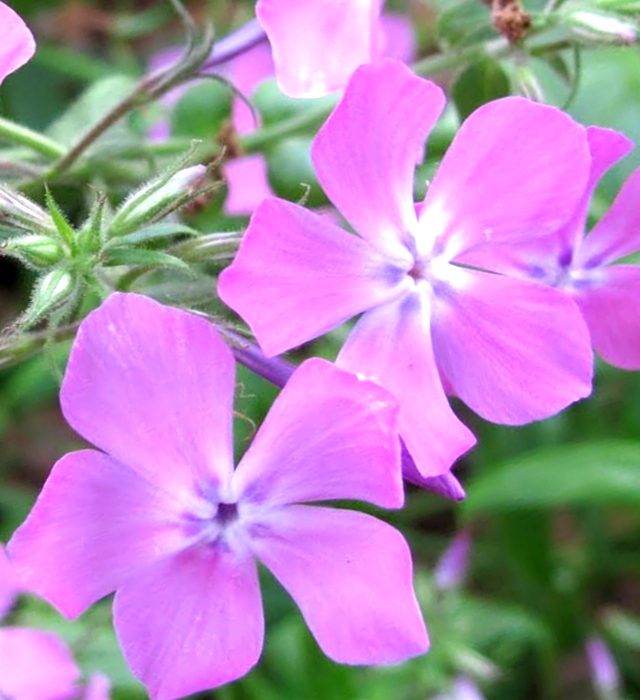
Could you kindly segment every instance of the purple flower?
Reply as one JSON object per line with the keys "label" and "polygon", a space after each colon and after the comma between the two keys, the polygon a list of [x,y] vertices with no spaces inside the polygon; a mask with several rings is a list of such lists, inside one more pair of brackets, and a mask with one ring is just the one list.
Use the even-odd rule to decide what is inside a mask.
{"label": "purple flower", "polygon": [[425,138],[444,108],[444,95],[437,85],[417,77],[401,63],[389,60],[357,69],[339,105],[315,138],[312,154],[318,177],[328,196],[359,235],[352,235],[298,206],[275,198],[266,200],[255,212],[234,263],[221,274],[219,290],[222,299],[246,320],[267,355],[277,354],[331,330],[353,316],[364,312],[340,353],[337,364],[375,379],[401,401],[400,425],[402,438],[423,479],[447,472],[453,460],[475,443],[472,433],[456,418],[448,403],[442,383],[484,418],[500,423],[519,424],[549,416],[590,392],[593,362],[587,329],[575,304],[562,293],[534,283],[465,268],[456,264],[460,256],[487,240],[518,240],[556,230],[571,216],[583,192],[589,169],[589,154],[584,129],[559,110],[520,98],[506,98],[483,106],[465,121],[440,165],[417,215],[413,200],[414,167],[423,159]]}
{"label": "purple flower", "polygon": [[376,384],[339,370],[323,360],[308,361],[290,378],[235,472],[232,465],[232,408],[235,378],[233,355],[207,320],[134,294],[115,294],[81,323],[61,392],[61,406],[68,421],[81,435],[101,449],[68,454],[56,464],[30,516],[11,541],[8,550],[25,583],[69,617],[76,617],[95,601],[115,590],[114,623],[126,660],[156,700],[171,700],[242,677],[258,661],[263,641],[263,618],[256,564],[260,559],[293,597],[322,650],[336,661],[352,664],[391,663],[425,652],[429,643],[413,589],[410,550],[399,532],[374,517],[349,510],[292,504],[334,499],[362,499],[383,507],[399,508],[403,501],[396,422],[397,408],[391,396]]}
{"label": "purple flower", "polygon": [[485,700],[484,696],[480,691],[476,684],[469,678],[465,676],[462,676],[454,680],[450,693],[439,696],[433,700]]}
{"label": "purple flower", "polygon": [[32,34],[20,16],[6,4],[0,2],[0,83],[9,75],[25,64],[33,55],[35,51],[35,42]]}
{"label": "purple flower", "polygon": [[594,189],[605,172],[629,152],[633,146],[631,141],[616,131],[593,126],[586,129],[592,158],[590,177],[583,191],[583,196],[570,221],[549,235],[513,246],[489,245],[469,256],[468,261],[503,273],[533,280],[555,287],[569,294],[577,303],[590,331],[593,347],[603,359],[615,366],[630,370],[640,369],[640,268],[634,265],[618,264],[625,257],[640,250],[640,168],[630,176],[610,209],[586,236],[586,226],[590,202]]}

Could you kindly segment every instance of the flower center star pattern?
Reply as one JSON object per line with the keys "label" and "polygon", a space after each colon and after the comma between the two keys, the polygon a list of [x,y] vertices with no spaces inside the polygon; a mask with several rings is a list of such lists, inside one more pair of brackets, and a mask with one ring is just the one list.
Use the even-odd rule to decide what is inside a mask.
{"label": "flower center star pattern", "polygon": [[7,547],[20,580],[68,617],[75,617],[96,601],[115,590],[114,623],[125,657],[154,700],[171,700],[242,677],[259,659],[263,641],[263,614],[255,560],[261,561],[292,596],[323,651],[335,661],[351,664],[395,663],[427,651],[429,641],[412,586],[412,568],[409,548],[398,531],[366,513],[306,504],[335,499],[360,499],[388,509],[403,506],[396,400],[380,386],[318,359],[305,362],[288,381],[237,468],[233,470],[232,417],[235,371],[232,354],[208,320],[134,294],[114,294],[80,324],[61,391],[61,408],[72,427],[99,448],[70,453],[57,462],[27,520],[17,531]]}
{"label": "flower center star pattern", "polygon": [[444,92],[436,85],[418,77],[397,61],[387,60],[356,69],[340,102],[315,139],[311,152],[318,178],[328,196],[357,234],[349,233],[297,205],[270,197],[255,211],[235,261],[220,276],[219,296],[247,322],[267,355],[276,355],[333,329],[355,315],[362,314],[337,358],[337,365],[375,379],[400,400],[400,432],[409,455],[405,476],[418,484],[447,472],[456,458],[474,444],[474,437],[452,412],[445,393],[454,394],[487,420],[516,425],[547,417],[590,393],[593,363],[588,331],[575,303],[560,291],[524,280],[464,267],[464,256],[489,240],[507,242],[539,237],[567,223],[581,199],[589,172],[590,157],[585,129],[557,109],[520,98],[507,98],[483,105],[463,123],[441,163],[422,203],[416,208],[413,199],[414,169],[424,158],[424,140],[445,107]]}

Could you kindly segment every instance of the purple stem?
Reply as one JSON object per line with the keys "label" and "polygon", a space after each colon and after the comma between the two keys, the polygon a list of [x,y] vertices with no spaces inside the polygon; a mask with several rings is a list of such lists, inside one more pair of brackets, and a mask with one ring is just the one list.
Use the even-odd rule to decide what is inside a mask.
{"label": "purple stem", "polygon": [[[239,334],[226,328],[218,327],[220,331],[228,342],[236,360],[253,372],[281,389],[296,369],[295,365],[279,357],[271,358],[266,357],[260,348]],[[433,492],[449,500],[460,501],[464,499],[466,495],[462,486],[453,474],[449,472],[440,476],[425,478],[418,472],[413,459],[402,442],[402,469],[405,480],[419,487]]]}
{"label": "purple stem", "polygon": [[202,71],[208,71],[231,60],[239,55],[244,53],[262,43],[268,41],[266,33],[255,19],[250,21],[223,39],[215,43],[208,59],[200,69]]}

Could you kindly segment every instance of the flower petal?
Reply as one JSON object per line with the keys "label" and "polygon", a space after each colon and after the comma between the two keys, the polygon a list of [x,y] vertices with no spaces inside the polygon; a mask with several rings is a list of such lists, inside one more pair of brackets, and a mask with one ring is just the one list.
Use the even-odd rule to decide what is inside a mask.
{"label": "flower petal", "polygon": [[235,370],[232,354],[210,323],[192,314],[164,306],[148,298],[134,294],[115,294],[81,323],[72,351],[61,392],[62,411],[73,428],[85,438],[114,457],[167,489],[190,490],[194,475],[207,482],[223,482],[232,472],[232,410]]}
{"label": "flower petal", "polygon": [[610,209],[593,228],[584,241],[579,251],[576,262],[584,267],[590,267],[615,261],[640,250],[640,167],[630,175],[623,186]]}
{"label": "flower petal", "polygon": [[484,104],[463,123],[442,161],[428,190],[420,216],[421,243],[427,250],[437,238],[439,245],[445,246],[450,259],[474,246],[485,242],[534,238],[557,230],[571,217],[584,191],[589,173],[590,159],[585,129],[558,109],[517,97],[509,97]]}
{"label": "flower petal", "polygon": [[234,475],[234,485],[239,498],[271,505],[334,499],[350,499],[365,500],[383,507],[401,507],[404,499],[400,465],[400,446],[397,431],[397,400],[377,384],[341,370],[325,360],[312,359],[303,363],[292,376],[275,402]]}
{"label": "flower petal", "polygon": [[131,580],[117,592],[114,605],[114,624],[125,657],[135,676],[145,684],[152,700],[173,700],[232,681],[247,673],[258,660],[262,649],[264,622],[256,566],[252,558],[238,558],[224,547],[198,545],[182,552],[174,557],[157,563]]}
{"label": "flower petal", "polygon": [[220,298],[247,322],[267,355],[275,355],[329,331],[358,313],[394,297],[403,283],[409,279],[403,270],[395,267],[363,240],[339,228],[323,217],[283,200],[273,198],[265,201],[256,209],[233,264],[221,273],[218,289]]}
{"label": "flower petal", "polygon": [[302,506],[288,506],[272,513],[252,539],[252,546],[256,554],[275,576],[297,603],[310,629],[324,653],[335,661],[351,664],[375,664],[399,662],[427,651],[429,642],[412,584],[412,568],[409,548],[399,532],[376,518],[354,511]]}
{"label": "flower petal", "polygon": [[6,555],[4,547],[0,544],[0,619],[4,616],[5,612],[10,608],[14,600],[20,589],[17,579],[10,563]]}
{"label": "flower petal", "polygon": [[227,183],[228,193],[225,205],[225,212],[229,215],[249,215],[265,199],[273,194],[268,179],[266,163],[262,155],[252,155],[231,160],[224,165],[224,177]]}
{"label": "flower petal", "polygon": [[590,393],[593,364],[588,331],[574,302],[565,293],[537,283],[451,267],[448,281],[437,286],[433,310],[433,343],[437,360],[457,396],[485,419],[500,423],[516,425],[550,416]]}
{"label": "flower petal", "polygon": [[410,62],[416,57],[417,49],[415,33],[411,19],[406,15],[384,12],[382,15],[382,26],[385,40],[384,57],[391,58],[406,63]]}
{"label": "flower petal", "polygon": [[576,291],[573,295],[588,325],[594,348],[602,358],[612,365],[628,370],[640,370],[640,267],[628,265],[618,265],[598,269],[597,274],[597,282]]}
{"label": "flower petal", "polygon": [[444,92],[433,83],[418,77],[403,64],[392,60],[385,60],[376,64],[363,66],[354,73],[339,104],[317,135],[312,146],[312,157],[320,183],[332,202],[356,231],[378,248],[402,259],[407,256],[405,237],[411,237],[416,230],[417,222],[413,199],[414,166],[423,160],[425,140],[445,106]]}
{"label": "flower petal", "polygon": [[0,83],[9,75],[25,64],[35,53],[35,41],[31,32],[19,15],[7,5],[0,1]]}
{"label": "flower petal", "polygon": [[172,553],[184,545],[184,537],[176,525],[182,509],[178,501],[149,483],[132,470],[104,454],[90,449],[67,455],[56,463],[25,523],[15,533],[8,546],[15,572],[26,588],[39,594],[68,617],[76,617],[90,605],[113,590],[155,560]]}
{"label": "flower petal", "polygon": [[7,696],[13,700],[57,700],[75,695],[76,685],[80,673],[66,645],[54,634],[36,630],[13,627],[0,628],[0,695]]}
{"label": "flower petal", "polygon": [[613,130],[593,126],[586,129],[591,159],[590,176],[581,200],[569,221],[559,229],[550,234],[528,240],[497,243],[489,243],[479,246],[468,253],[457,258],[457,262],[513,276],[528,278],[555,286],[558,277],[564,273],[566,266],[573,258],[575,249],[583,239],[591,200],[594,190],[603,174],[629,152],[633,146],[632,142],[620,133]]}
{"label": "flower petal", "polygon": [[475,438],[453,413],[442,388],[432,349],[428,303],[416,291],[405,298],[369,311],[361,318],[342,349],[337,360],[338,366],[374,379],[393,394],[400,402],[400,433],[421,477],[433,477],[446,473],[457,458],[475,444]]}
{"label": "flower petal", "polygon": [[444,498],[454,501],[462,501],[466,496],[464,489],[456,477],[450,471],[435,477],[423,477],[418,470],[413,459],[403,443],[402,446],[402,471],[404,479],[410,483],[421,488],[428,490]]}
{"label": "flower petal", "polygon": [[379,56],[382,42],[380,20],[382,0],[362,0],[346,3],[342,0],[258,0],[256,7],[256,16],[267,34],[272,47],[278,85],[283,92],[292,97],[319,97],[343,88],[353,71],[361,64],[370,62]]}

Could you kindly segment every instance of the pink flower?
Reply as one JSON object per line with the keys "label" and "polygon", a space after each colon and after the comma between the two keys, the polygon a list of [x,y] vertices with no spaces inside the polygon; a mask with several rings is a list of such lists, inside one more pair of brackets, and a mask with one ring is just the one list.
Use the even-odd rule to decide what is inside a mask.
{"label": "pink flower", "polygon": [[[77,700],[82,690],[78,684],[80,673],[66,645],[54,634],[39,630],[14,627],[0,628],[0,697],[8,697],[14,700]],[[19,589],[16,577],[3,549],[0,544],[0,618],[7,611]],[[84,700],[109,700],[109,683],[105,676],[95,675],[89,682]]]}
{"label": "pink flower", "polygon": [[601,637],[591,637],[586,641],[585,648],[594,686],[598,690],[599,694],[606,698],[613,698],[618,696],[620,689],[620,674],[615,661],[609,649]]}
{"label": "pink flower", "polygon": [[520,98],[507,98],[482,106],[462,126],[438,169],[417,216],[413,200],[414,167],[423,159],[425,138],[445,106],[441,88],[412,74],[403,64],[389,60],[357,69],[338,107],[317,135],[311,152],[319,180],[328,196],[359,235],[354,236],[293,203],[271,198],[257,208],[234,263],[220,275],[220,297],[246,320],[267,355],[275,355],[329,331],[355,315],[364,313],[337,358],[339,366],[372,377],[401,400],[400,434],[423,479],[447,472],[453,460],[475,443],[472,433],[453,415],[442,383],[484,418],[500,423],[519,424],[546,417],[591,392],[592,358],[587,329],[575,304],[561,292],[529,282],[461,267],[457,258],[487,240],[508,241],[543,235],[558,228],[570,217],[582,194],[590,165],[585,130],[559,110]]}
{"label": "pink flower", "polygon": [[35,42],[32,34],[24,22],[15,11],[0,1],[0,83],[9,75],[25,64],[33,55],[35,51]]}
{"label": "pink flower", "polygon": [[255,559],[265,564],[295,600],[323,651],[336,661],[352,664],[394,663],[426,651],[429,643],[413,590],[410,552],[400,533],[376,518],[349,510],[291,504],[334,499],[362,499],[383,507],[401,507],[403,499],[396,422],[397,408],[387,391],[318,359],[306,363],[290,378],[235,472],[232,466],[232,406],[235,380],[233,355],[207,320],[134,294],[115,294],[81,324],[63,384],[60,401],[67,420],[81,435],[104,451],[84,450],[66,455],[56,464],[30,516],[11,541],[9,551],[25,583],[69,617],[76,617],[95,601],[115,590],[114,616],[116,631],[130,666],[156,700],[171,700],[242,677],[258,661],[263,641],[263,618]]}
{"label": "pink flower", "polygon": [[623,258],[640,250],[640,168],[630,176],[610,209],[586,236],[586,226],[590,202],[594,189],[605,172],[629,152],[633,146],[631,141],[616,131],[593,126],[586,129],[592,157],[591,174],[573,218],[548,236],[513,246],[486,246],[468,258],[468,262],[507,274],[529,279],[555,287],[569,294],[578,305],[589,328],[594,349],[610,364],[628,370],[640,370],[640,268],[634,265],[618,264]]}
{"label": "pink flower", "polygon": [[256,11],[258,20],[268,35],[272,47],[278,85],[285,94],[294,97],[319,97],[342,89],[355,69],[360,65],[381,58],[384,42],[380,19],[383,0],[288,0],[257,0]]}

